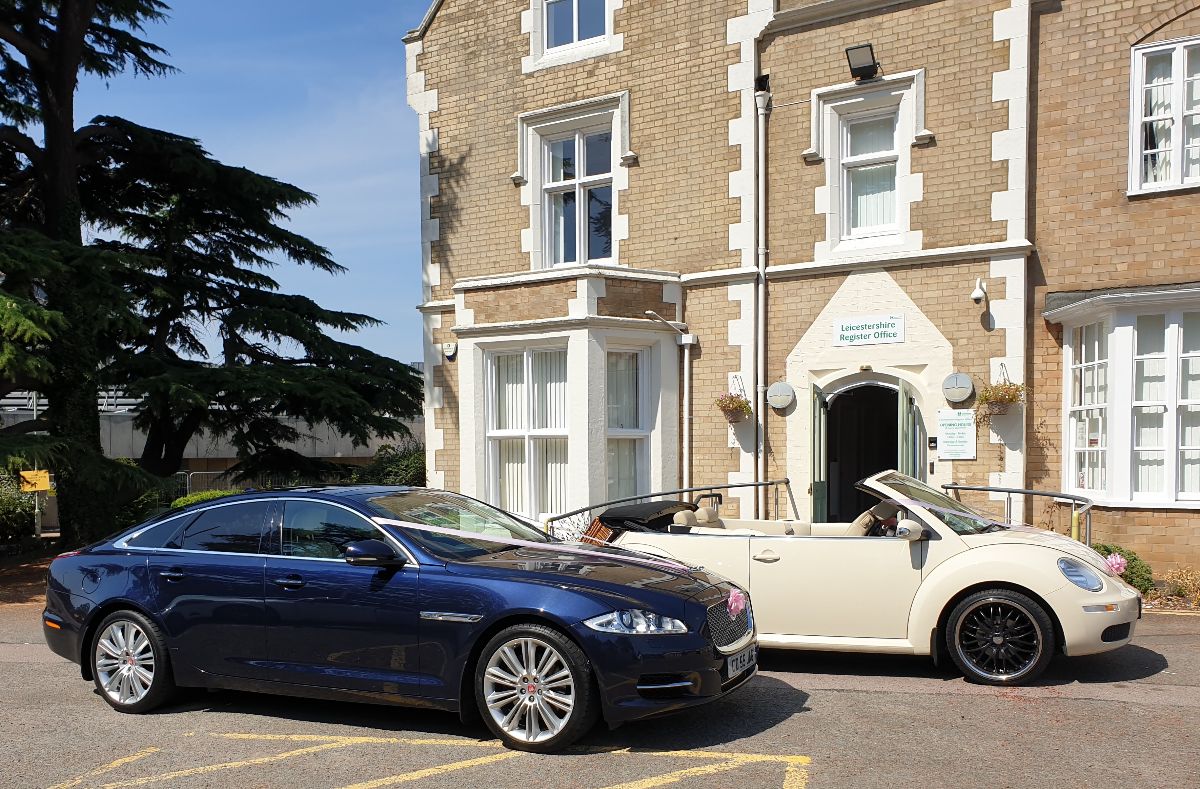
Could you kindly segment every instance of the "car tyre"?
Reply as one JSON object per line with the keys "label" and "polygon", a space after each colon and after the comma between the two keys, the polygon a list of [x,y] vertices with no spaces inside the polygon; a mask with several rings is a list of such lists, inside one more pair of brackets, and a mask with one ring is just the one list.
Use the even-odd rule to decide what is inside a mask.
{"label": "car tyre", "polygon": [[969,682],[997,686],[1015,686],[1031,682],[1043,673],[1051,661],[1057,646],[1054,624],[1042,605],[1027,595],[1009,589],[995,588],[973,593],[958,603],[950,614],[945,630],[945,643],[952,660]]}
{"label": "car tyre", "polygon": [[573,743],[590,730],[598,718],[599,704],[590,661],[576,643],[557,630],[544,625],[522,624],[506,628],[495,635],[485,646],[476,665],[474,683],[477,706],[486,726],[511,749],[541,753],[557,752]]}
{"label": "car tyre", "polygon": [[169,661],[169,655],[162,632],[149,618],[133,610],[122,610],[107,615],[97,628],[88,653],[95,685],[101,696],[115,709],[121,712],[138,714],[148,712],[166,702],[176,690]]}

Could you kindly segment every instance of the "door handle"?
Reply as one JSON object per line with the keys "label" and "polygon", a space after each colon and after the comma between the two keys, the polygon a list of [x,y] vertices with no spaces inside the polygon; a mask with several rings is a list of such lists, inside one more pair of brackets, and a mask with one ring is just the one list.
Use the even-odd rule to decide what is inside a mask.
{"label": "door handle", "polygon": [[168,581],[177,581],[186,577],[184,572],[177,568],[172,568],[168,570],[163,570],[159,572],[160,577],[161,577]]}
{"label": "door handle", "polygon": [[764,563],[774,563],[779,561],[781,557],[773,552],[768,550],[754,556],[752,558],[756,561]]}
{"label": "door handle", "polygon": [[274,579],[273,583],[286,589],[299,589],[305,585],[303,578],[298,575],[292,575]]}

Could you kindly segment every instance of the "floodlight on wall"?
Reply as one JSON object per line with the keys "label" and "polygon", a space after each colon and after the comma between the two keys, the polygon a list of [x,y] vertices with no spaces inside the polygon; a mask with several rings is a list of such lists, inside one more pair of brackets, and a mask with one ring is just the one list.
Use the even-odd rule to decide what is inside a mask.
{"label": "floodlight on wall", "polygon": [[848,47],[845,51],[850,71],[853,78],[858,81],[874,79],[880,73],[880,66],[875,57],[871,43]]}

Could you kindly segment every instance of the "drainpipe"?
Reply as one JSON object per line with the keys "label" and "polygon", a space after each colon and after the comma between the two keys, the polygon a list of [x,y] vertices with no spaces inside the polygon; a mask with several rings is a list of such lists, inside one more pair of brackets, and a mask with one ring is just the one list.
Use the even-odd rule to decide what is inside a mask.
{"label": "drainpipe", "polygon": [[[763,76],[758,78],[755,100],[757,105],[757,164],[756,169],[757,191],[756,207],[757,221],[757,248],[755,356],[754,368],[755,388],[756,443],[755,447],[756,459],[755,482],[766,481],[766,454],[765,450],[766,430],[766,326],[767,304],[766,271],[768,259],[767,236],[767,124],[770,108],[769,77]],[[756,488],[755,500],[756,518],[766,517],[766,488]]]}

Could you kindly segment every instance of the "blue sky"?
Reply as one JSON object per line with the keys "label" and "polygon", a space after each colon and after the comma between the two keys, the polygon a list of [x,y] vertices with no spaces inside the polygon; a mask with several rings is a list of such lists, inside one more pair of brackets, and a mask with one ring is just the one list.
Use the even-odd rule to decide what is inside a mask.
{"label": "blue sky", "polygon": [[153,79],[124,76],[106,83],[95,80],[81,82],[77,104],[78,125],[99,114],[119,115],[138,123],[198,138],[215,158],[290,182],[318,195],[319,205],[294,213],[291,228],[327,247],[348,272],[336,277],[283,264],[272,272],[286,291],[308,295],[326,307],[368,313],[388,323],[353,335],[349,340],[405,362],[421,360],[421,322],[414,308],[420,301],[420,225],[416,117],[406,105],[403,34],[417,25],[428,7],[426,0],[173,0],[172,4],[171,19],[146,30],[144,37],[166,48],[179,74]]}

